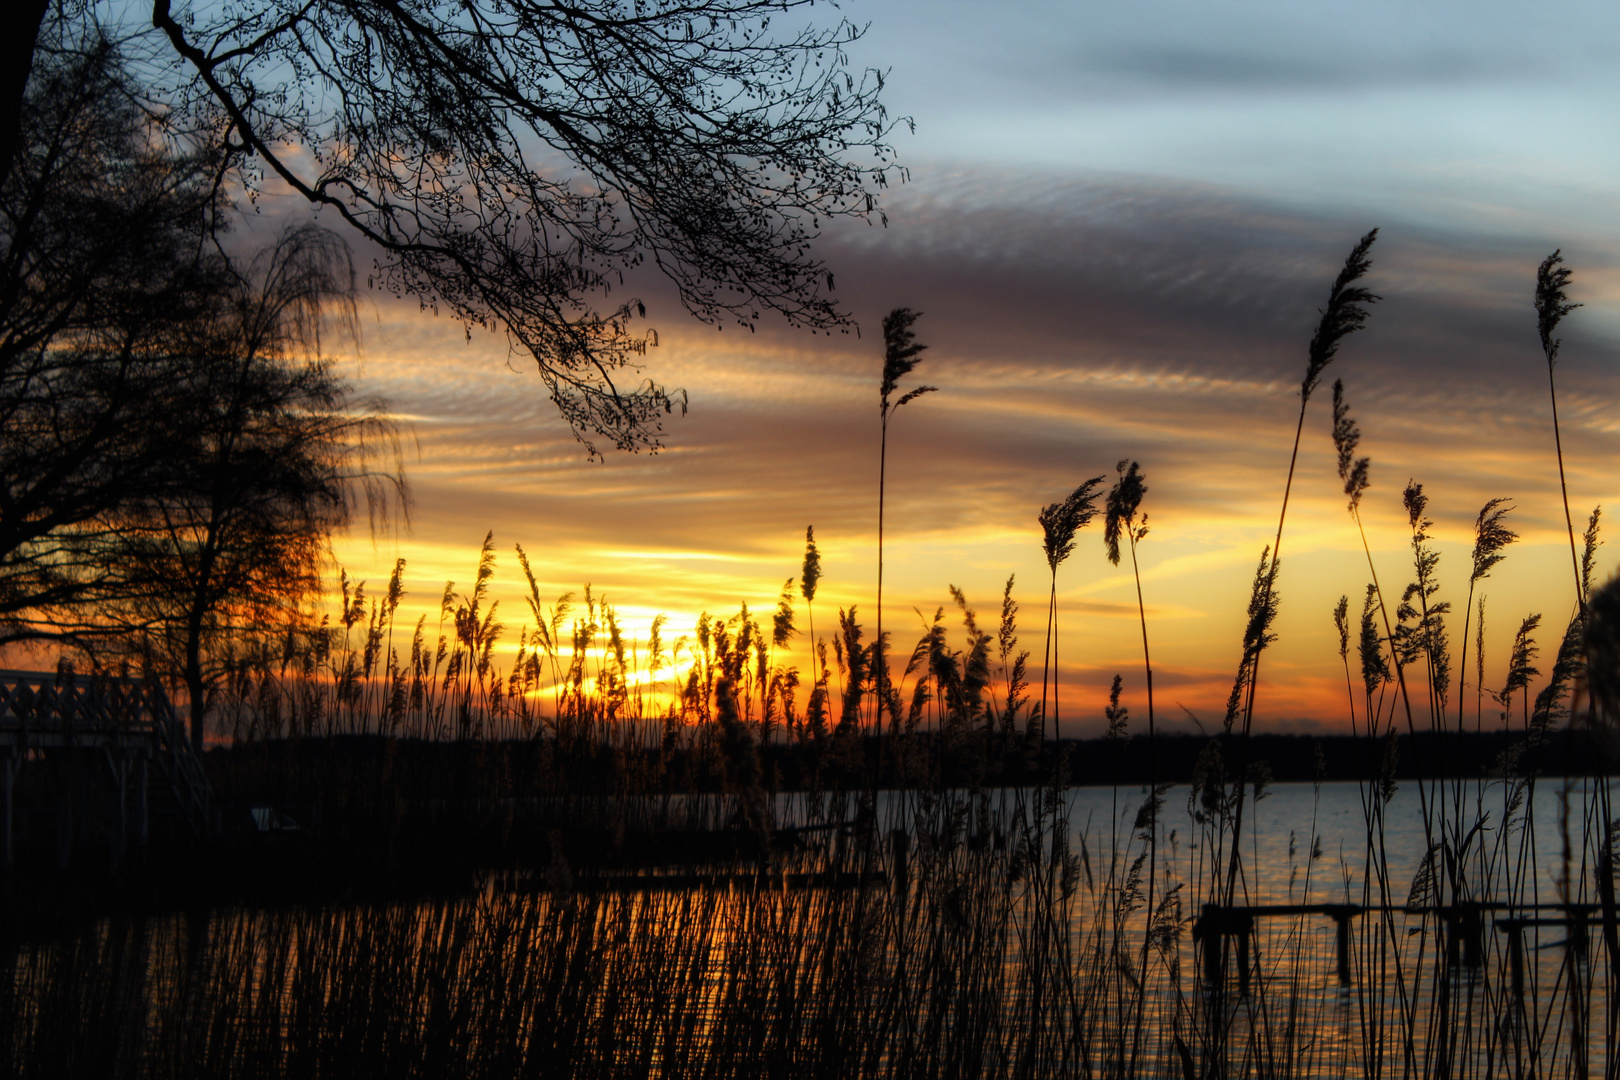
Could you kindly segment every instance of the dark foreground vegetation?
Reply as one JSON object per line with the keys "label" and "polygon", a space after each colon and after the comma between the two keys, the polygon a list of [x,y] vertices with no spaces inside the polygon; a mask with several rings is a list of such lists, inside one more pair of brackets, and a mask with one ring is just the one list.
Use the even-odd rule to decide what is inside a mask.
{"label": "dark foreground vegetation", "polygon": [[[1538,893],[1526,799],[1535,797],[1535,773],[1506,772],[1422,783],[1446,837],[1445,802],[1460,793],[1474,809],[1501,807],[1510,828],[1474,832],[1458,861],[1443,838],[1417,866],[1391,866],[1384,882],[1340,874],[1304,842],[1287,891],[1261,890],[1258,864],[1235,901],[1360,904],[1351,939],[1349,990],[1335,988],[1331,940],[1306,912],[1270,920],[1244,948],[1218,938],[1224,972],[1206,950],[1212,931],[1195,899],[1218,904],[1231,860],[1230,787],[1204,779],[1187,801],[1201,810],[1199,835],[1158,851],[1158,899],[1147,905],[1145,866],[1163,797],[1116,791],[1122,814],[1106,844],[1080,831],[1059,773],[1028,788],[960,790],[925,777],[901,793],[829,787],[795,805],[751,789],[731,758],[717,792],[578,782],[581,794],[510,747],[309,740],[296,753],[272,744],[235,757],[235,783],[302,777],[329,797],[287,806],[306,831],[219,839],[203,847],[158,848],[104,888],[100,903],[64,912],[44,876],[14,882],[0,957],[0,1033],[16,1075],[248,1076],[629,1075],[1252,1075],[1283,1065],[1294,1075],[1350,1075],[1455,1053],[1454,1075],[1497,1075],[1518,1064],[1572,1072],[1610,1007],[1602,899],[1582,887],[1597,874],[1577,861],[1599,829],[1586,809],[1600,789],[1551,780],[1571,806],[1557,831],[1577,845],[1568,888]],[[1585,952],[1564,946],[1568,925],[1531,933],[1528,972],[1501,934],[1483,939],[1483,956],[1462,960],[1445,875],[1460,860],[1474,897],[1550,903],[1540,917],[1558,923],[1572,904],[1600,914]],[[549,775],[560,790],[526,808],[513,775]],[[1377,863],[1384,842],[1377,818],[1358,860]],[[1361,782],[1371,816],[1381,807],[1382,776]]]}
{"label": "dark foreground vegetation", "polygon": [[[43,758],[25,766],[15,797],[16,869],[3,898],[22,931],[64,927],[113,911],[159,913],[202,907],[279,905],[358,898],[405,901],[423,896],[471,896],[491,874],[546,875],[558,862],[591,881],[645,870],[670,875],[765,873],[780,859],[801,853],[826,823],[808,828],[800,816],[819,799],[860,797],[873,807],[912,792],[1013,792],[1023,799],[1061,787],[1111,787],[1126,805],[1141,799],[1149,782],[1149,748],[1141,738],[1054,741],[1030,753],[1020,744],[999,760],[922,735],[900,742],[868,736],[835,756],[812,746],[757,746],[758,803],[772,810],[752,822],[735,801],[739,770],[717,753],[591,746],[565,754],[548,741],[441,741],[362,736],[260,741],[213,749],[204,759],[213,792],[216,830],[200,842],[174,824],[119,866],[107,865],[99,822],[80,825],[70,865],[60,869],[54,778]],[[1347,736],[1251,736],[1252,768],[1263,792],[1271,783],[1407,783],[1429,779],[1498,781],[1520,743],[1510,734],[1447,736],[1426,732],[1385,745]],[[1519,768],[1541,776],[1614,775],[1615,741],[1588,731],[1565,730]],[[1159,736],[1155,753],[1159,777],[1183,793],[1216,740],[1191,736]],[[846,832],[873,827],[868,808],[842,826]]]}
{"label": "dark foreground vegetation", "polygon": [[[983,629],[965,595],[936,615],[903,663],[847,609],[814,645],[808,673],[789,664],[801,598],[808,632],[820,569],[813,535],[765,630],[746,608],[667,643],[662,619],[638,642],[591,591],[544,603],[521,548],[531,607],[509,669],[497,665],[493,539],[485,542],[470,590],[445,589],[438,627],[395,628],[404,568],[373,598],[345,578],[336,617],[300,615],[210,638],[201,714],[222,745],[204,755],[217,810],[208,836],[154,847],[94,885],[41,873],[8,881],[0,967],[0,1039],[12,1073],[155,1076],[465,1075],[1457,1076],[1591,1075],[1620,1061],[1620,911],[1614,895],[1613,718],[1620,710],[1620,586],[1593,586],[1599,514],[1570,546],[1577,608],[1536,694],[1539,615],[1520,624],[1499,690],[1490,690],[1473,592],[1514,541],[1499,499],[1478,514],[1460,659],[1454,663],[1422,487],[1408,485],[1412,579],[1396,602],[1371,582],[1356,620],[1348,596],[1335,609],[1350,737],[1296,740],[1252,731],[1277,598],[1279,532],[1257,566],[1237,674],[1225,714],[1203,738],[1168,738],[1156,732],[1146,606],[1141,604],[1147,717],[1131,717],[1115,679],[1102,740],[1062,740],[1056,580],[1082,529],[1100,514],[1109,558],[1132,558],[1146,535],[1141,467],[1122,461],[1111,489],[1098,476],[1038,514],[1051,575],[1038,688],[1009,579],[995,626]],[[1302,388],[1302,412],[1340,340],[1366,317],[1369,233],[1334,284]],[[1262,862],[1254,808],[1281,776],[1312,782],[1310,812],[1296,811],[1284,867]],[[1365,840],[1330,857],[1317,828],[1325,782],[1351,780]],[[1352,514],[1368,490],[1369,465],[1336,382],[1333,433]],[[1567,277],[1551,258],[1538,279],[1549,361]],[[1077,820],[1075,785],[1110,784],[1109,821]],[[896,313],[887,345],[916,360],[910,313]],[[34,756],[20,792],[52,788],[52,758]],[[1187,833],[1163,824],[1167,799],[1186,800]],[[1397,790],[1416,795],[1417,813],[1391,819]],[[22,829],[37,864],[45,826]]]}
{"label": "dark foreground vegetation", "polygon": [[[454,805],[465,797],[505,798],[638,790],[651,794],[724,794],[732,779],[723,761],[698,751],[619,753],[599,745],[559,758],[556,748],[543,742],[479,742],[467,744],[367,736],[292,741],[267,741],[211,750],[204,760],[217,789],[243,802],[306,805],[392,796],[397,801]],[[1069,785],[1132,788],[1149,784],[1149,745],[1140,737],[1050,741],[1033,753],[1018,745],[1000,760],[959,747],[941,749],[937,736],[922,734],[904,751],[869,736],[837,758],[808,746],[777,743],[757,747],[760,771],[774,794],[860,789],[874,781],[880,791],[915,786],[903,757],[910,752],[930,760],[939,785],[962,789],[1051,786],[1060,761]],[[1500,775],[1502,764],[1520,750],[1523,739],[1511,731],[1450,733],[1421,732],[1395,739],[1393,756],[1355,736],[1256,734],[1249,739],[1255,766],[1276,783],[1364,781],[1387,775],[1398,782],[1426,778],[1463,779]],[[1599,732],[1564,729],[1538,746],[1529,768],[1542,775],[1615,775],[1620,747]],[[1160,780],[1179,785],[1190,783],[1214,738],[1193,735],[1159,735],[1153,749]]]}
{"label": "dark foreground vegetation", "polygon": [[[930,732],[899,741],[867,736],[838,750],[777,742],[757,746],[743,775],[720,748],[626,748],[597,744],[566,751],[550,741],[445,741],[362,736],[253,741],[210,750],[203,763],[213,791],[218,828],[200,873],[182,875],[162,902],[177,903],[198,891],[250,900],[266,890],[294,896],[331,876],[338,891],[408,882],[429,880],[436,866],[449,870],[446,881],[471,882],[478,872],[510,865],[546,866],[556,843],[572,865],[596,867],[680,866],[768,856],[772,848],[799,842],[793,824],[751,829],[732,804],[738,783],[757,775],[759,798],[775,806],[839,792],[878,798],[912,790],[1036,791],[1054,786],[1112,788],[1137,799],[1153,778],[1183,791],[1220,747],[1219,739],[1186,735],[1132,738],[1051,741],[1041,747],[950,747]],[[1252,735],[1250,771],[1261,783],[1408,783],[1427,780],[1501,780],[1506,762],[1521,773],[1548,776],[1614,776],[1620,763],[1620,746],[1603,732],[1565,728],[1527,754],[1515,732],[1446,734],[1427,731],[1381,743],[1352,736]],[[52,775],[43,759],[25,765],[16,795],[18,863],[25,875],[49,874],[57,857]],[[159,857],[194,858],[180,831],[158,838]],[[285,824],[274,838],[249,820],[253,808],[270,808]],[[81,836],[78,860],[106,870],[89,832]],[[271,875],[253,875],[253,866],[275,866]]]}

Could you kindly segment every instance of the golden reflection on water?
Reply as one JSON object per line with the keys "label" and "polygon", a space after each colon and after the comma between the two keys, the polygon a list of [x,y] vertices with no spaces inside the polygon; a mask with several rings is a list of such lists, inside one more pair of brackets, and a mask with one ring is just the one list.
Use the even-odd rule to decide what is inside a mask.
{"label": "golden reflection on water", "polygon": [[[72,938],[17,947],[0,976],[4,1019],[15,1063],[55,1053],[101,1075],[308,1075],[364,1060],[373,1073],[392,1061],[428,1075],[509,1074],[561,1065],[577,1075],[754,1075],[761,1069],[838,1075],[925,1073],[1176,1076],[1201,1075],[1515,1076],[1607,1073],[1614,985],[1599,926],[1573,930],[1557,913],[1513,933],[1492,917],[1451,964],[1451,939],[1435,915],[1392,910],[1350,920],[1348,986],[1341,985],[1335,920],[1318,913],[1256,919],[1241,977],[1235,940],[1224,938],[1224,979],[1211,983],[1203,945],[1190,932],[1211,878],[1229,852],[1167,809],[1153,887],[1160,934],[1146,941],[1147,889],[1135,800],[1092,791],[1071,796],[1063,842],[1012,835],[1002,806],[975,811],[894,799],[879,806],[884,825],[913,824],[903,845],[891,830],[829,831],[773,864],[661,880],[563,871],[489,877],[478,896],[407,903],[226,910],[105,921]],[[1244,841],[1243,900],[1255,904],[1375,901],[1348,841],[1323,830],[1355,793],[1316,791],[1285,789],[1253,816],[1262,831]],[[1426,848],[1399,834],[1389,865],[1419,866]],[[1416,875],[1407,872],[1384,891],[1404,904]],[[74,1045],[73,1032],[93,1030],[106,1046]],[[1560,858],[1536,873],[1565,872]]]}

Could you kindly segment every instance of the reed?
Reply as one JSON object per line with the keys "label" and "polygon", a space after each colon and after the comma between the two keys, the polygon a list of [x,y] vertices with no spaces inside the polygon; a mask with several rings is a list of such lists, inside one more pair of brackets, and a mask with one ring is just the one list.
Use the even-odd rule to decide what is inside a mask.
{"label": "reed", "polygon": [[[1056,579],[1058,567],[1073,553],[1077,535],[1096,515],[1095,502],[1104,477],[1098,476],[1084,481],[1062,501],[1046,505],[1037,516],[1041,526],[1043,551],[1051,575],[1048,603],[1041,706],[1038,714],[1032,717],[1029,731],[1031,740],[1037,743],[1043,738],[1047,715],[1052,717],[1053,737],[1059,737],[1057,693],[1051,670],[1057,666],[1057,602]],[[1051,713],[1047,711],[1049,685],[1052,691]]]}
{"label": "reed", "polygon": [[1309,401],[1327,367],[1333,362],[1344,339],[1361,328],[1370,314],[1368,306],[1380,298],[1357,283],[1371,267],[1369,252],[1379,232],[1375,227],[1355,244],[1329,291],[1329,297],[1307,350],[1307,368],[1300,387],[1300,406],[1275,539],[1262,555],[1251,595],[1242,656],[1225,727],[1230,732],[1234,719],[1242,719],[1237,747],[1238,759],[1232,799],[1232,837],[1225,890],[1227,904],[1236,896],[1240,851],[1235,839],[1241,833],[1249,768],[1247,742],[1252,726],[1262,653],[1271,644],[1270,626],[1276,611],[1274,592],[1279,569],[1283,534]]}
{"label": "reed", "polygon": [[887,648],[883,630],[883,554],[887,438],[890,419],[899,408],[928,393],[937,391],[938,387],[922,385],[907,390],[891,403],[891,397],[899,388],[899,381],[914,369],[927,346],[917,342],[912,327],[921,314],[906,308],[896,308],[883,319],[885,353],[880,389],[880,464],[878,514],[878,555],[876,609],[876,636],[873,646],[874,693],[876,702],[875,726],[881,728],[883,709],[889,701]]}
{"label": "reed", "polygon": [[[1118,782],[1100,794],[1071,788],[1074,744],[1058,740],[1057,574],[1101,498],[1099,476],[1038,513],[1049,576],[1041,697],[1034,700],[1011,576],[994,626],[952,585],[891,686],[883,624],[868,642],[853,606],[838,612],[839,724],[830,727],[830,668],[812,616],[822,569],[813,533],[765,628],[745,604],[676,632],[662,616],[638,640],[609,599],[588,586],[548,601],[521,546],[527,619],[513,641],[492,598],[499,553],[486,536],[465,589],[447,583],[437,614],[400,627],[404,564],[379,593],[342,577],[332,611],[238,641],[226,662],[213,724],[234,749],[209,761],[221,791],[298,810],[317,837],[271,864],[354,861],[353,876],[460,858],[455,887],[116,913],[63,926],[0,925],[0,1070],[19,1077],[539,1076],[1446,1077],[1608,1076],[1620,1061],[1620,963],[1607,780],[1594,774],[1547,783],[1540,757],[1559,736],[1601,745],[1620,698],[1609,677],[1620,648],[1620,586],[1593,588],[1598,513],[1574,555],[1579,601],[1539,693],[1541,615],[1520,622],[1499,689],[1487,693],[1481,586],[1514,542],[1501,498],[1478,510],[1466,590],[1443,583],[1423,486],[1405,487],[1410,566],[1399,601],[1385,595],[1359,510],[1374,488],[1342,381],[1334,381],[1332,428],[1340,479],[1370,575],[1358,617],[1349,594],[1332,611],[1358,768],[1359,850],[1324,851],[1325,761],[1309,791],[1276,792],[1250,744],[1261,655],[1276,636],[1278,553],[1300,447],[1297,436],[1276,536],[1257,563],[1226,721],[1187,776],[1162,776],[1139,544],[1147,535],[1142,470],[1124,458],[1102,508],[1107,558],[1131,557],[1144,653],[1149,782],[1136,798]],[[1311,346],[1299,417],[1343,337],[1366,321],[1369,232],[1346,260]],[[1470,630],[1478,731],[1494,726],[1504,752],[1471,776],[1462,758]],[[1103,710],[1116,763],[1132,735],[1119,675]],[[1272,798],[1289,799],[1288,842],[1265,850],[1257,819]],[[1451,596],[1465,603],[1461,657],[1450,660]],[[1400,754],[1431,746],[1413,780],[1397,777]],[[1568,313],[1555,264],[1544,311]],[[813,689],[802,697],[795,642],[802,639]],[[869,694],[892,721],[862,724]],[[885,363],[884,420],[900,376]],[[906,320],[888,345],[916,349]],[[798,634],[793,592],[805,601],[807,634]],[[1187,783],[1181,815],[1168,781]]]}
{"label": "reed", "polygon": [[1577,560],[1575,537],[1570,509],[1557,407],[1555,369],[1562,342],[1556,335],[1557,328],[1566,316],[1581,305],[1569,302],[1566,290],[1572,276],[1571,268],[1563,265],[1561,250],[1554,250],[1538,267],[1534,298],[1540,341],[1548,372],[1552,423],[1560,485],[1578,601],[1584,613],[1586,594],[1581,569]]}

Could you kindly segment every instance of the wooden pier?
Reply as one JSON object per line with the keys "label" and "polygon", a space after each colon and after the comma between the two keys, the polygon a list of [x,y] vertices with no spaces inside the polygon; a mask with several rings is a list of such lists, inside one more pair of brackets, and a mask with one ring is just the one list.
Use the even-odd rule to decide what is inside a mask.
{"label": "wooden pier", "polygon": [[76,837],[103,836],[109,866],[118,866],[131,845],[144,847],[150,839],[152,811],[177,820],[181,828],[200,838],[213,832],[213,799],[207,780],[167,696],[156,682],[127,678],[0,670],[0,871],[10,872],[16,863],[17,782],[24,762],[43,762],[52,793],[57,865],[65,870],[72,856]]}
{"label": "wooden pier", "polygon": [[1569,930],[1571,947],[1585,954],[1586,926],[1605,921],[1602,905],[1595,903],[1541,903],[1461,902],[1438,905],[1365,905],[1350,903],[1243,905],[1205,904],[1193,925],[1193,939],[1201,944],[1205,981],[1219,987],[1226,978],[1225,952],[1229,942],[1235,946],[1239,994],[1247,992],[1251,967],[1250,942],[1257,919],[1311,915],[1330,917],[1336,923],[1335,946],[1336,974],[1341,987],[1352,985],[1349,920],[1364,915],[1402,914],[1436,918],[1444,929],[1445,958],[1450,967],[1478,968],[1483,962],[1485,926],[1490,919],[1498,932],[1508,935],[1517,978],[1522,981],[1522,935],[1525,927],[1562,926]]}

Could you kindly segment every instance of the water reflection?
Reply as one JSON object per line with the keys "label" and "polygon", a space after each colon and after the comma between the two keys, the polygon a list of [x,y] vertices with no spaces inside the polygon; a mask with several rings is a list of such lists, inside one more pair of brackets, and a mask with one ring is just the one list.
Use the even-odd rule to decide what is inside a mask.
{"label": "water reflection", "polygon": [[[772,816],[796,841],[752,865],[667,871],[661,887],[579,867],[489,877],[478,896],[414,903],[209,912],[106,921],[77,937],[8,950],[0,976],[0,1023],[18,1075],[525,1075],[873,1075],[1406,1076],[1583,1075],[1608,1068],[1614,983],[1602,926],[1547,907],[1444,916],[1446,881],[1466,880],[1477,902],[1591,902],[1598,801],[1542,783],[1504,830],[1497,789],[1479,787],[1467,829],[1438,816],[1425,828],[1415,787],[1398,792],[1371,844],[1360,789],[1337,785],[1277,785],[1248,815],[1235,864],[1230,840],[1188,806],[1185,788],[1165,792],[1156,865],[1146,863],[1141,791],[1074,790],[1053,810],[1034,792],[779,801]],[[1246,906],[1354,904],[1354,918],[1310,910],[1252,916],[1248,929],[1193,938],[1192,927],[1235,866],[1233,902]]]}

